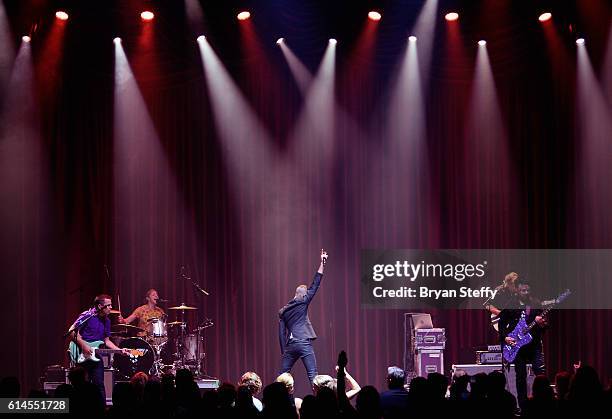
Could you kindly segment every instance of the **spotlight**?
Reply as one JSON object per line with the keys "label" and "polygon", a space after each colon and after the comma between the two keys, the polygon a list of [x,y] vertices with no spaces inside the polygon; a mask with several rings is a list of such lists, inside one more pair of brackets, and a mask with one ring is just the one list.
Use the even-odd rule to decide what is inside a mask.
{"label": "spotlight", "polygon": [[251,15],[250,12],[246,11],[241,11],[243,12],[238,13],[237,18],[242,21],[249,19]]}
{"label": "spotlight", "polygon": [[370,11],[368,14],[368,18],[373,21],[377,21],[381,20],[382,16],[379,12],[375,11]]}
{"label": "spotlight", "polygon": [[412,36],[408,36],[410,37],[408,38],[410,42],[415,42],[417,41],[417,37],[413,35]]}
{"label": "spotlight", "polygon": [[25,34],[22,38],[22,41],[26,43],[29,43],[31,40],[30,36],[26,35]]}
{"label": "spotlight", "polygon": [[458,20],[459,16],[458,13],[454,12],[450,12],[445,15],[445,19],[450,22]]}
{"label": "spotlight", "polygon": [[545,12],[540,15],[538,19],[541,22],[545,22],[551,19],[552,18],[552,14],[548,12]]}
{"label": "spotlight", "polygon": [[55,15],[57,19],[65,21],[68,20],[69,16],[66,12],[62,11],[57,11],[55,14]]}
{"label": "spotlight", "polygon": [[330,38],[329,41],[329,43],[334,45],[337,44],[337,40],[333,38]]}
{"label": "spotlight", "polygon": [[197,41],[200,42],[204,42],[202,41],[206,40],[206,37],[203,35],[201,35],[197,37]]}
{"label": "spotlight", "polygon": [[280,38],[276,41],[277,46],[278,45],[280,45],[284,42],[284,38],[282,37]]}
{"label": "spotlight", "polygon": [[585,42],[584,38],[579,38],[576,40],[576,44],[579,45],[583,45]]}
{"label": "spotlight", "polygon": [[122,41],[120,37],[115,37],[113,40],[114,43],[116,44],[120,44]]}
{"label": "spotlight", "polygon": [[487,42],[484,40],[480,40],[479,42],[478,40],[478,45],[482,47],[485,46],[486,46]]}
{"label": "spotlight", "polygon": [[154,14],[150,11],[143,11],[140,16],[141,16],[141,19],[145,21],[150,21],[154,19]]}

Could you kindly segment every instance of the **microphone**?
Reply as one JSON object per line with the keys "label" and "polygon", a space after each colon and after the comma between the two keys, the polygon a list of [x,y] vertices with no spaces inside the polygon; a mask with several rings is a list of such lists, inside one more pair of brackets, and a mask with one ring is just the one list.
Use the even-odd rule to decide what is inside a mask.
{"label": "microphone", "polygon": [[185,266],[181,266],[181,270],[180,274],[182,278],[186,279],[191,280],[191,277],[186,274],[185,271]]}

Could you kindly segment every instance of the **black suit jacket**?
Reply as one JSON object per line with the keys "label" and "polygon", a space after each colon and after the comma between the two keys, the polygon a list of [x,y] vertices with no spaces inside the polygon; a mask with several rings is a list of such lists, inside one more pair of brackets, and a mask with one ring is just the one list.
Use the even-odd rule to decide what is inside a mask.
{"label": "black suit jacket", "polygon": [[316,335],[308,316],[308,307],[315,295],[320,285],[323,275],[317,272],[312,283],[309,287],[305,296],[302,300],[293,299],[282,308],[279,312],[279,341],[281,349],[281,353],[284,353],[287,344],[291,335],[295,339],[305,340],[308,339],[316,339]]}

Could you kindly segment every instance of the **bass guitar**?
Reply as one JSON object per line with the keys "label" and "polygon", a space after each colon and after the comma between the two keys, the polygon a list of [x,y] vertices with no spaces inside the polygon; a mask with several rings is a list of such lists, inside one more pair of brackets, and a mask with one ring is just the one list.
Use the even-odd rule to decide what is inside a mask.
{"label": "bass guitar", "polygon": [[[515,345],[505,344],[503,345],[502,350],[504,360],[511,364],[514,361],[520,349],[531,342],[533,338],[530,332],[537,324],[535,320],[529,324],[526,323],[525,311],[523,311],[520,319],[513,331],[506,336],[515,339]],[[552,304],[542,311],[540,316],[544,317],[557,305],[567,298],[572,292],[568,289],[567,289],[557,297]]]}

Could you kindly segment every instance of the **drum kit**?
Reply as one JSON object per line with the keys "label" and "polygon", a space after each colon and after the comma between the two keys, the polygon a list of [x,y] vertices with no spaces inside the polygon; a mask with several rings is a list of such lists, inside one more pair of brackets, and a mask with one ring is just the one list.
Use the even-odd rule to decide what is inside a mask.
{"label": "drum kit", "polygon": [[182,304],[167,309],[177,313],[177,320],[169,323],[166,315],[148,320],[146,329],[128,324],[117,324],[111,327],[111,338],[120,348],[139,349],[143,351],[145,355],[138,357],[114,356],[113,366],[120,378],[128,379],[138,372],[143,372],[149,375],[173,374],[180,369],[188,369],[198,378],[204,378],[204,331],[214,325],[211,320],[207,319],[190,330],[186,318],[186,313],[196,311],[197,307],[189,306]]}

